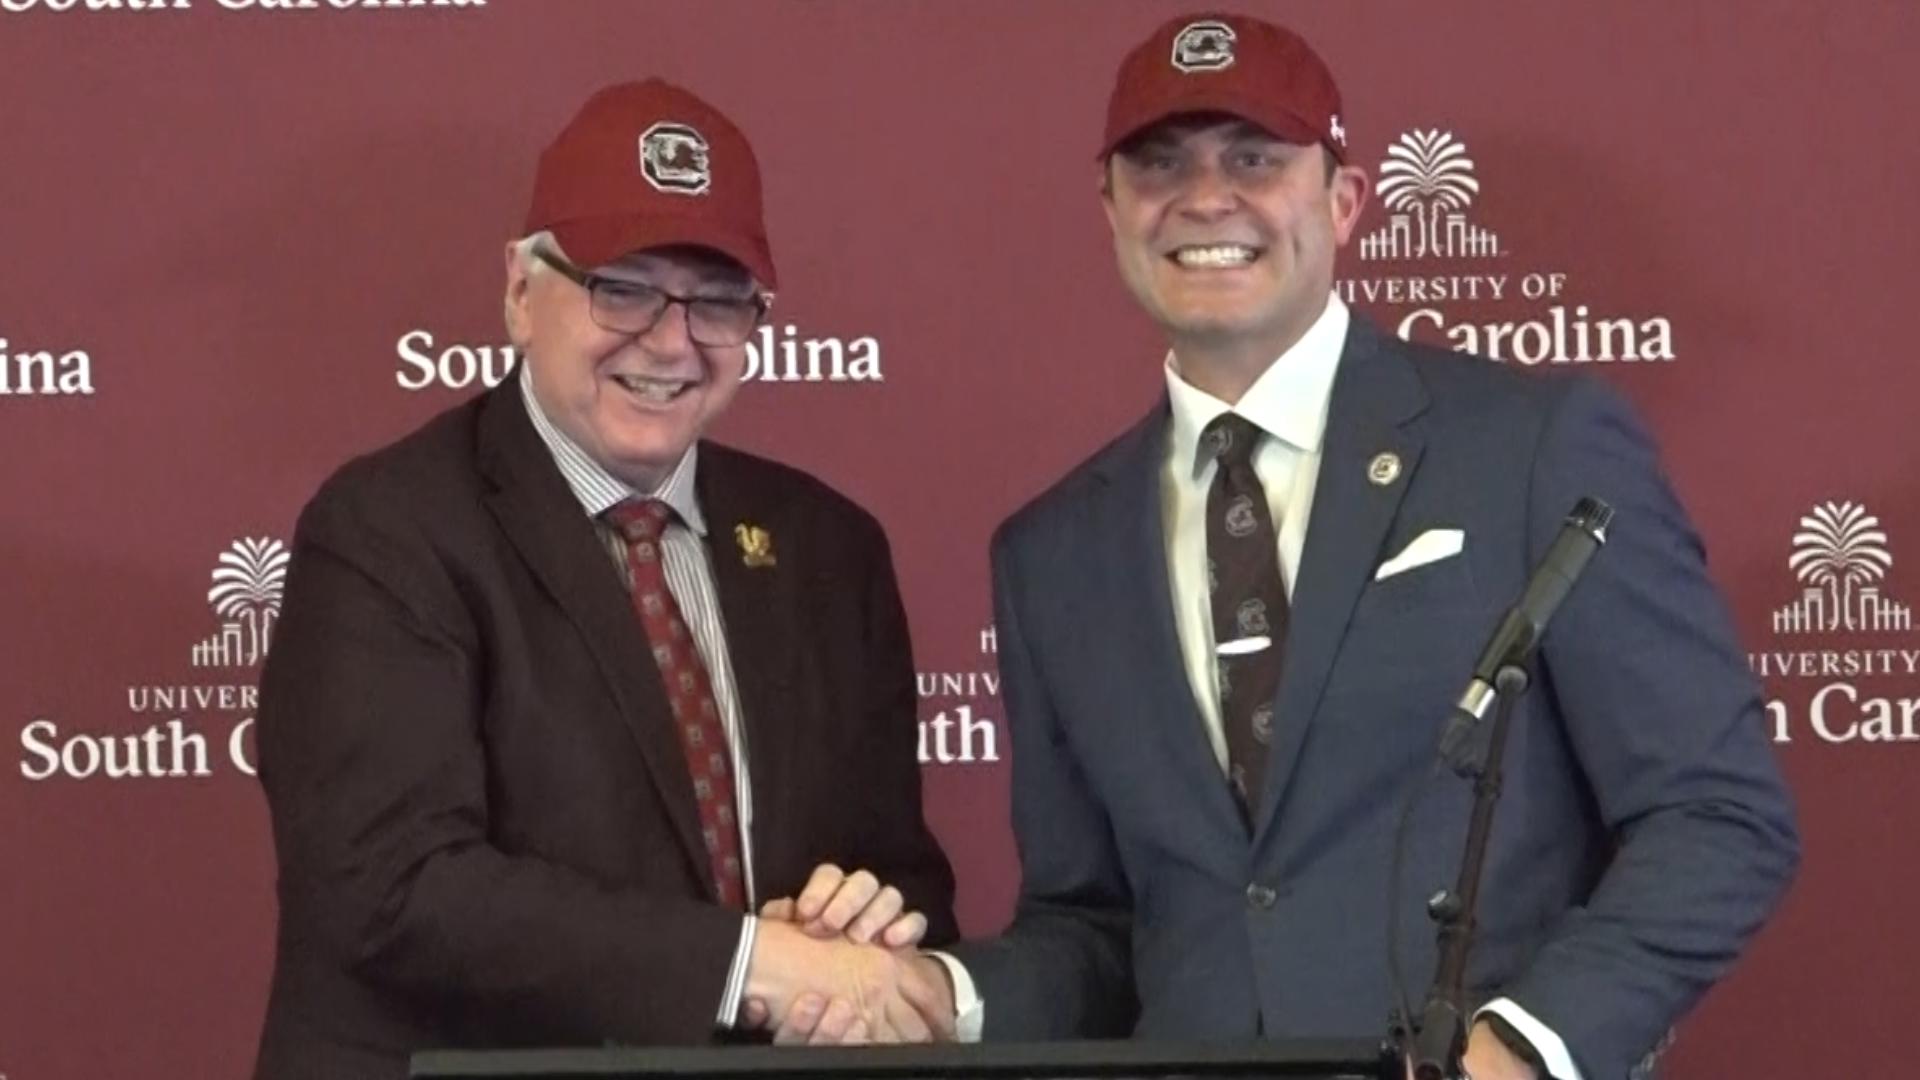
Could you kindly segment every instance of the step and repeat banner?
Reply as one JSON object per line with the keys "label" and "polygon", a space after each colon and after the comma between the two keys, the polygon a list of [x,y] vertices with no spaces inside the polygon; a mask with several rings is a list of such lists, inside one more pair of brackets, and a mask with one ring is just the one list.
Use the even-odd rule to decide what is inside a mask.
{"label": "step and repeat banner", "polygon": [[[928,812],[959,871],[962,924],[980,934],[1004,923],[1017,886],[984,545],[1000,519],[1150,407],[1163,345],[1120,286],[1095,187],[1104,102],[1121,53],[1184,5],[1127,0],[0,0],[0,1077],[242,1077],[250,1066],[271,963],[273,858],[250,734],[299,509],[331,469],[501,380],[517,360],[501,326],[502,250],[524,214],[536,153],[594,88],[653,74],[690,86],[739,121],[760,155],[783,292],[719,438],[812,470],[875,511],[891,534],[916,643]],[[1634,0],[1607,4],[1242,1],[1225,5],[1291,24],[1317,44],[1343,84],[1352,157],[1383,183],[1340,267],[1340,294],[1391,331],[1527,369],[1597,373],[1635,399],[1660,437],[1769,697],[1766,724],[1799,800],[1807,855],[1796,889],[1751,954],[1683,1028],[1669,1076],[1883,1076],[1920,994],[1920,839],[1907,820],[1920,766],[1920,440],[1913,435],[1913,266],[1920,263],[1919,145],[1910,133],[1920,19],[1913,4]]]}

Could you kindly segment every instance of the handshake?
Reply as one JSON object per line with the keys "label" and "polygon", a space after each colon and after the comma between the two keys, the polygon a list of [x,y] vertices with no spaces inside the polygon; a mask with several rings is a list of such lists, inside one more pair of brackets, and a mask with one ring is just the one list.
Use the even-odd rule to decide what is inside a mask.
{"label": "handshake", "polygon": [[955,1038],[955,1002],[950,977],[941,961],[916,949],[928,926],[923,915],[905,910],[902,895],[863,870],[849,875],[829,864],[818,867],[799,896],[770,901],[763,907],[749,963],[740,1015],[741,1027],[772,1031],[777,1044],[842,1044],[923,1042]]}

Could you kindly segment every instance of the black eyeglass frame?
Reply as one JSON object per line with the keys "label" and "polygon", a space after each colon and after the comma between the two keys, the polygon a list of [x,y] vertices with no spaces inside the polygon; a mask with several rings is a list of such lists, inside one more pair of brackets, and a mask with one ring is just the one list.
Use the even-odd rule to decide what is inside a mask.
{"label": "black eyeglass frame", "polygon": [[[698,344],[714,347],[732,347],[745,344],[764,322],[775,298],[772,293],[757,291],[750,297],[735,299],[680,295],[643,282],[603,275],[582,269],[554,252],[537,246],[532,253],[541,261],[588,292],[589,313],[596,325],[611,332],[638,336],[649,332],[675,303],[688,310],[688,335]],[[623,290],[649,292],[661,298],[658,308],[645,324],[636,328],[606,325],[601,316],[600,291],[603,286],[615,286]],[[718,339],[696,332],[696,311],[703,308],[723,316],[751,308],[754,315],[741,334]]]}

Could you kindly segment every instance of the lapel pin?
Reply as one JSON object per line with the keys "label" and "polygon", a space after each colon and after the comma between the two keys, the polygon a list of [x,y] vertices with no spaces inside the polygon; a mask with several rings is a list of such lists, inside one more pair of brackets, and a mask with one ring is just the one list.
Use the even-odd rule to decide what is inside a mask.
{"label": "lapel pin", "polygon": [[1368,479],[1376,486],[1384,487],[1392,484],[1400,475],[1402,468],[1401,458],[1394,452],[1382,452],[1373,458],[1368,467]]}
{"label": "lapel pin", "polygon": [[777,562],[770,533],[759,526],[742,523],[735,526],[734,534],[741,552],[743,564],[750,568],[762,568],[775,566]]}

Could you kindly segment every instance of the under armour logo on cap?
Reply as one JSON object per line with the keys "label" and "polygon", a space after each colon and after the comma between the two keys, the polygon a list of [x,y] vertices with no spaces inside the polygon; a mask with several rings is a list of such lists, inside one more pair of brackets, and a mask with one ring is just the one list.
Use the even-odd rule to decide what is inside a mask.
{"label": "under armour logo on cap", "polygon": [[641,169],[649,184],[659,191],[671,194],[705,194],[712,184],[708,141],[692,126],[680,123],[662,122],[651,126],[640,136]]}
{"label": "under armour logo on cap", "polygon": [[1230,67],[1235,61],[1234,48],[1236,33],[1224,22],[1207,20],[1190,23],[1175,36],[1171,61],[1174,67],[1183,72],[1214,71]]}

